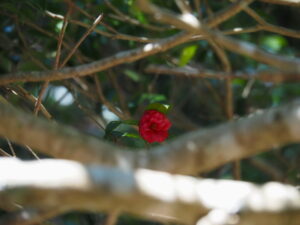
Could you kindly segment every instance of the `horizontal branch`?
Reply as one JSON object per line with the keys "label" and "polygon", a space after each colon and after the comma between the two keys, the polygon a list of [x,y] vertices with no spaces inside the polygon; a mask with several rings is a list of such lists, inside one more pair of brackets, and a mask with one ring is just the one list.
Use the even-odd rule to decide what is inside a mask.
{"label": "horizontal branch", "polygon": [[255,73],[246,73],[240,72],[230,73],[201,69],[196,68],[188,66],[182,67],[173,67],[162,65],[149,65],[145,70],[146,73],[151,73],[167,75],[186,76],[184,77],[202,78],[219,79],[223,80],[229,78],[234,79],[236,78],[248,80],[250,79],[254,79],[266,82],[280,83],[285,82],[291,82],[300,81],[300,74],[292,73],[287,73],[276,71],[259,71]]}
{"label": "horizontal branch", "polygon": [[188,133],[165,144],[154,148],[149,151],[145,150],[134,151],[129,149],[121,148],[100,140],[96,138],[85,135],[72,128],[39,118],[33,116],[18,110],[6,104],[0,103],[0,135],[20,144],[27,145],[45,154],[58,158],[70,159],[86,163],[96,163],[129,169],[136,168],[145,168],[170,172],[174,173],[193,174],[213,169],[226,163],[235,160],[251,156],[270,149],[274,147],[278,147],[290,143],[300,142],[300,101],[298,100],[284,106],[268,110],[246,118],[231,122],[228,122],[212,128],[200,130]]}
{"label": "horizontal branch", "polygon": [[238,213],[237,217],[241,218],[259,213],[268,213],[272,215],[276,215],[281,213],[298,212],[298,220],[300,209],[300,192],[294,187],[274,182],[259,186],[246,182],[225,180],[201,179],[185,176],[173,175],[163,172],[157,172],[141,169],[134,171],[127,171],[93,165],[87,166],[73,161],[48,159],[44,160],[23,162],[17,159],[7,158],[1,158],[0,163],[0,207],[17,204],[24,207],[49,208],[64,205],[66,209],[73,210],[111,211],[117,208],[121,211],[146,216],[150,214],[172,218],[180,222],[190,224],[211,211],[218,210],[231,215]]}
{"label": "horizontal branch", "polygon": [[300,6],[300,0],[260,0],[260,1],[269,3],[274,4],[284,5],[293,6]]}

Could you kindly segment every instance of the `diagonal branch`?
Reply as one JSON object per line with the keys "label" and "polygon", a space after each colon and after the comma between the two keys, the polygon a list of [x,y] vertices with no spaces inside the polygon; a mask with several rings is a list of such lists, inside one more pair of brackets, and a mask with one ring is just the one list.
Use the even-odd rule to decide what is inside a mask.
{"label": "diagonal branch", "polygon": [[54,157],[75,160],[86,163],[95,163],[129,169],[134,168],[147,168],[175,173],[190,174],[196,174],[200,172],[207,171],[229,162],[254,155],[272,148],[300,141],[300,101],[298,100],[284,106],[268,110],[262,113],[258,113],[247,118],[241,119],[208,129],[203,129],[186,134],[164,145],[151,149],[151,151],[141,150],[137,152],[118,147],[89,136],[83,134],[69,127],[57,124],[20,111],[6,104],[0,104],[0,135],[5,136],[11,140],[21,144],[29,145],[39,151]]}
{"label": "diagonal branch", "polygon": [[136,49],[120,52],[110,57],[90,63],[81,65],[74,67],[66,67],[58,70],[40,71],[23,72],[6,74],[1,75],[0,80],[0,85],[4,85],[10,83],[18,81],[36,82],[46,80],[52,81],[57,80],[68,79],[68,78],[84,76],[97,72],[99,72],[118,65],[123,63],[127,63],[132,62],[145,57],[151,55],[167,50],[175,46],[183,43],[189,40],[190,36],[183,32],[168,38],[166,38],[156,42],[150,43]]}

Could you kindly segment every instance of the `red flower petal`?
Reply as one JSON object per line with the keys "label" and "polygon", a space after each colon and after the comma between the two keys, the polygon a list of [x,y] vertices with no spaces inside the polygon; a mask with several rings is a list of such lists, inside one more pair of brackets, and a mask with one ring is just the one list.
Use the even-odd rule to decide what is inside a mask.
{"label": "red flower petal", "polygon": [[150,143],[157,142],[163,142],[168,136],[168,131],[171,126],[171,123],[166,116],[162,113],[158,111],[154,110],[148,110],[146,111],[145,111],[139,123],[139,132],[142,138],[148,142]]}

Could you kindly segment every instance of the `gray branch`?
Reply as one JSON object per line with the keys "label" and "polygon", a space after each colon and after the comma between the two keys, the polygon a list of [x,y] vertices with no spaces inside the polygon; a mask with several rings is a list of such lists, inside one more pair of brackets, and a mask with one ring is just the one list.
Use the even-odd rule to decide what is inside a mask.
{"label": "gray branch", "polygon": [[197,131],[191,132],[150,150],[144,150],[134,151],[130,149],[122,148],[83,134],[72,128],[39,118],[16,109],[7,104],[0,104],[0,135],[20,144],[26,145],[30,146],[38,151],[57,158],[70,159],[85,163],[98,163],[103,165],[116,166],[123,169],[144,168],[183,174],[196,174],[200,172],[208,171],[231,161],[248,157],[283,145],[300,141],[300,101],[298,100],[281,107],[275,108],[257,113],[254,115],[207,129],[201,129]]}

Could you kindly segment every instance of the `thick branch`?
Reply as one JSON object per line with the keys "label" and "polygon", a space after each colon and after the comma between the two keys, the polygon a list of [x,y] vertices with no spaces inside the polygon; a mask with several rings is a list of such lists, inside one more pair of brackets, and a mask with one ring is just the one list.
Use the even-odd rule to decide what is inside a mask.
{"label": "thick branch", "polygon": [[56,206],[63,205],[71,210],[75,209],[99,211],[112,211],[117,205],[119,210],[144,216],[148,214],[155,214],[176,219],[184,223],[191,223],[212,210],[221,210],[226,213],[232,214],[239,213],[241,217],[258,213],[267,213],[275,215],[279,213],[298,211],[298,219],[300,208],[300,194],[297,189],[291,186],[273,182],[261,186],[257,186],[250,183],[238,181],[205,179],[198,179],[186,176],[172,175],[166,173],[140,169],[134,171],[125,171],[97,166],[85,166],[77,162],[65,160],[46,160],[23,162],[16,159],[0,159],[0,205],[4,206],[17,204],[29,207],[46,208],[52,208]]}
{"label": "thick branch", "polygon": [[100,140],[80,133],[74,129],[35,117],[20,111],[6,104],[0,104],[0,135],[18,143],[28,145],[43,153],[59,158],[71,159],[86,163],[98,163],[109,165],[118,166],[122,168],[146,168],[171,172],[176,173],[193,174],[210,170],[230,161],[243,158],[260,153],[269,149],[291,143],[300,141],[300,101],[295,101],[282,107],[272,109],[237,121],[231,122],[209,129],[203,129],[189,133],[166,144],[147,151],[147,150],[134,151],[122,149]]}

